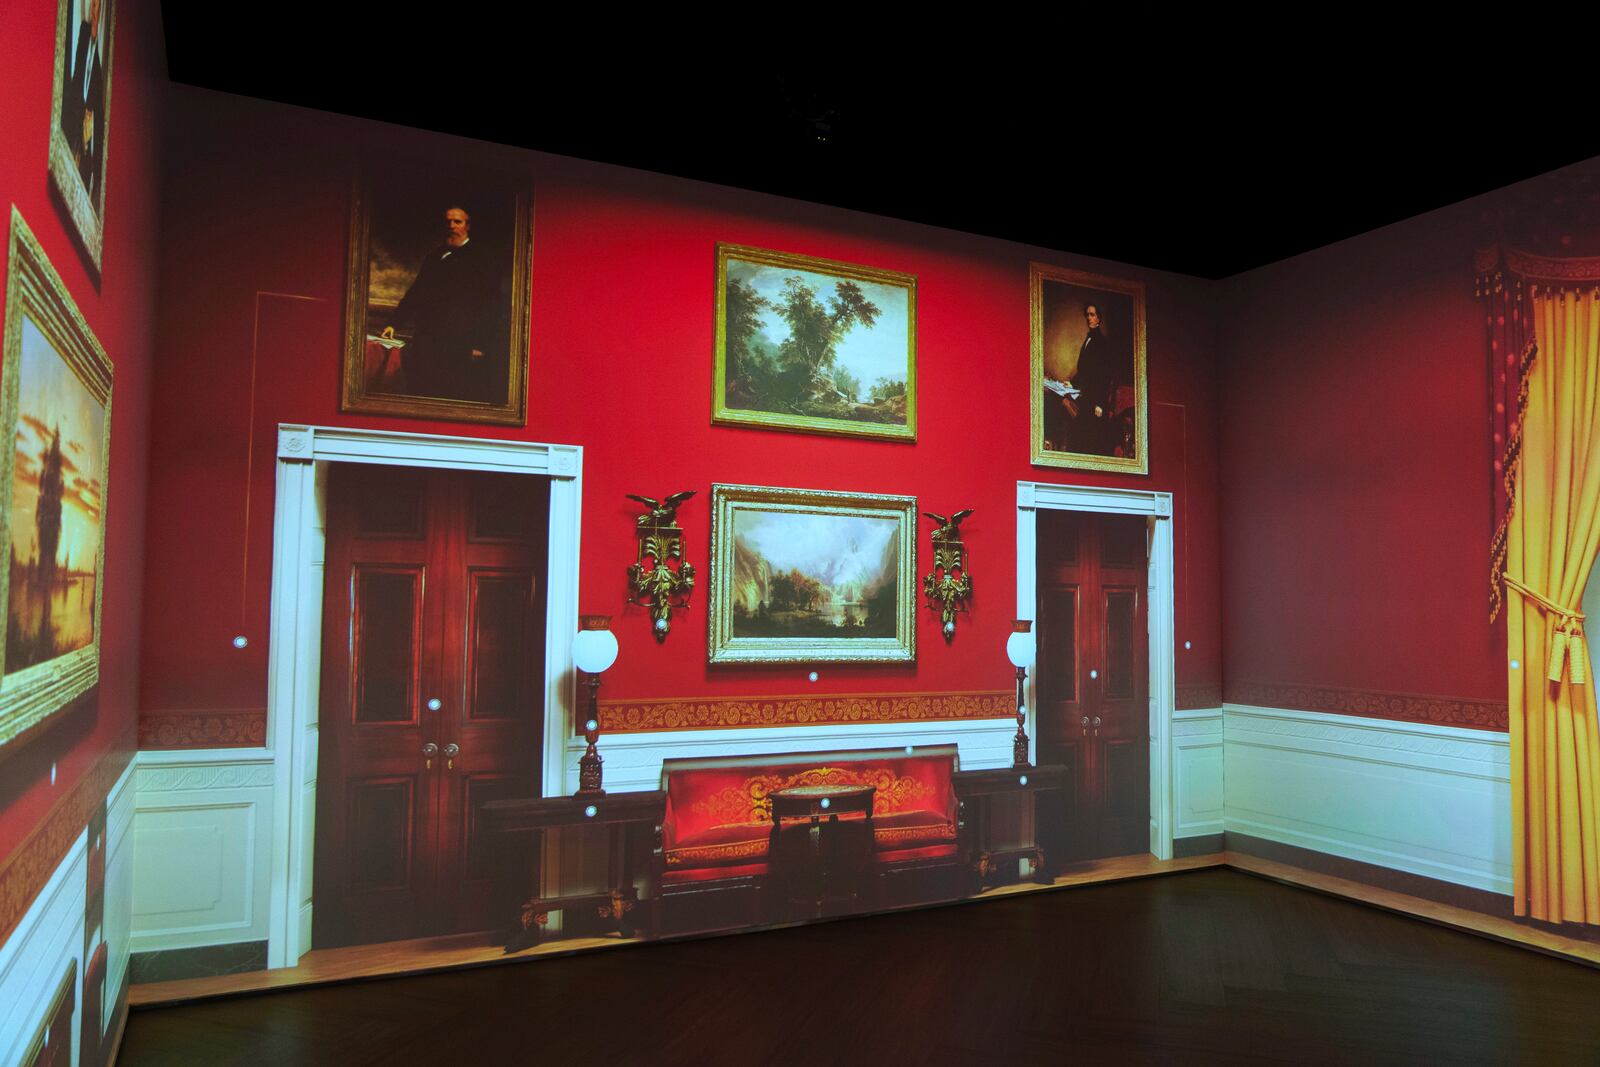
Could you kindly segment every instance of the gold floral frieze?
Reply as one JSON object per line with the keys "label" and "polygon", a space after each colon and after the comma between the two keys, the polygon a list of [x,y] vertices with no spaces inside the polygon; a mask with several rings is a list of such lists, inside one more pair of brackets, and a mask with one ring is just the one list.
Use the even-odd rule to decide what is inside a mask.
{"label": "gold floral frieze", "polygon": [[957,693],[867,694],[808,696],[682,698],[644,701],[630,700],[601,701],[601,718],[607,734],[662,731],[810,725],[883,723],[1011,718],[1015,715],[1015,696],[1010,690]]}

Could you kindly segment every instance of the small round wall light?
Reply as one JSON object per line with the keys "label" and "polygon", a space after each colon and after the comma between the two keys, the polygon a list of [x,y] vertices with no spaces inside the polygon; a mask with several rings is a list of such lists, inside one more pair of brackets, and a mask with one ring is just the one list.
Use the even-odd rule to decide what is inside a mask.
{"label": "small round wall light", "polygon": [[235,649],[245,649],[248,645],[248,638],[243,635],[237,635],[232,640],[232,644]]}
{"label": "small round wall light", "polygon": [[597,806],[591,804],[585,807],[584,812],[585,817],[594,818],[598,812]]}
{"label": "small round wall light", "polygon": [[1184,644],[1185,650],[1192,650],[1192,641],[1186,640]]}
{"label": "small round wall light", "polygon": [[829,798],[823,797],[820,802],[820,807],[823,809],[827,809],[831,806],[831,802]]}
{"label": "small round wall light", "polygon": [[1025,775],[1021,775],[1019,778],[1019,785],[1026,786],[1028,783],[1028,777]]}
{"label": "small round wall light", "polygon": [[808,680],[813,683],[817,682],[819,678],[819,675],[817,671],[811,671],[808,676]]}
{"label": "small round wall light", "polygon": [[1520,661],[1514,659],[1510,661],[1510,666],[1512,670],[1520,669]]}

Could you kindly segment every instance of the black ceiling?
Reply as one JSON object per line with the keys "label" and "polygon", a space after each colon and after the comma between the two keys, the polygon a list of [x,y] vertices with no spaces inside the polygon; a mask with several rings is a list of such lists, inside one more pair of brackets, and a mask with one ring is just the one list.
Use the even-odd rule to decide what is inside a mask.
{"label": "black ceiling", "polygon": [[[741,50],[662,41],[652,52],[621,48],[611,34],[507,29],[503,37],[467,36],[449,20],[412,14],[401,22],[385,4],[350,12],[295,0],[248,6],[249,29],[214,29],[216,5],[165,0],[164,13],[170,77],[181,83],[715,182],[1205,277],[1225,277],[1600,154],[1600,125],[1588,119],[1589,105],[1569,108],[1486,91],[1464,71],[1401,86],[1378,56],[1316,60],[1297,55],[1246,67],[1213,50],[1169,62],[1122,50],[1113,55],[1064,46],[1047,64],[920,53],[906,61],[884,60],[888,47],[796,61],[751,42]],[[1152,73],[1129,76],[1137,56]]]}

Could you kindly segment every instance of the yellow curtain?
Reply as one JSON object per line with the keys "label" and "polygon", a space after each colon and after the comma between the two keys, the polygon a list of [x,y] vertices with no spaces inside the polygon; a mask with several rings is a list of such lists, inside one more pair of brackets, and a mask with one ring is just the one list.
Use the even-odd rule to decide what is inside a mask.
{"label": "yellow curtain", "polygon": [[1580,601],[1600,546],[1600,295],[1593,289],[1566,291],[1541,287],[1534,295],[1534,328],[1540,351],[1528,379],[1520,476],[1507,553],[1509,718],[1513,809],[1513,856],[1516,914],[1543,921],[1600,924],[1600,734],[1597,730],[1594,674],[1583,632]]}

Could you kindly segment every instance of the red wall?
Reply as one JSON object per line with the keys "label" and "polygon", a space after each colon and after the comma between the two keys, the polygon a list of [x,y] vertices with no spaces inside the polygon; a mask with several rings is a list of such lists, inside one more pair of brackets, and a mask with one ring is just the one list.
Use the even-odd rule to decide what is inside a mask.
{"label": "red wall", "polygon": [[0,762],[0,869],[58,801],[65,799],[103,757],[130,754],[136,737],[150,369],[152,364],[155,293],[154,250],[158,242],[159,124],[165,77],[156,4],[125,0],[116,5],[112,67],[103,279],[97,287],[64,212],[50,193],[47,166],[56,25],[55,3],[8,4],[0,46],[0,208],[15,203],[114,365],[100,676],[100,685],[55,726]]}
{"label": "red wall", "polygon": [[[176,226],[162,246],[161,361],[156,373],[142,703],[146,744],[259,743],[264,713],[276,423],[309,422],[581,444],[585,448],[581,610],[615,615],[622,653],[603,690],[607,698],[774,695],[813,692],[945,692],[1006,689],[1011,673],[1002,651],[1015,603],[1015,483],[1018,479],[1137,486],[1176,493],[1178,611],[1180,692],[1216,694],[1220,687],[1213,332],[1208,283],[973,236],[756,194],[175,88],[165,197]],[[527,174],[535,187],[530,406],[527,427],[510,429],[340,414],[338,392],[351,173],[363,144],[391,161],[412,150]],[[939,636],[937,614],[922,610],[915,666],[823,667],[814,685],[800,667],[708,669],[705,658],[710,486],[713,481],[915,494],[926,510],[977,509],[964,526],[978,595],[950,647]],[[914,445],[710,426],[714,245],[723,240],[912,272],[918,278],[919,439]],[[1148,478],[1033,468],[1028,463],[1028,264],[1031,258],[1140,278],[1148,284],[1152,459]],[[699,494],[679,512],[703,583],[664,646],[651,639],[644,609],[625,607],[624,568],[634,557],[632,492],[658,496],[688,487]]]}
{"label": "red wall", "polygon": [[1474,298],[1473,252],[1483,209],[1502,193],[1489,195],[1231,279],[1225,284],[1225,318],[1219,322],[1221,386],[1222,574],[1226,694],[1229,700],[1505,728],[1504,634],[1488,622],[1491,452],[1483,311]]}

